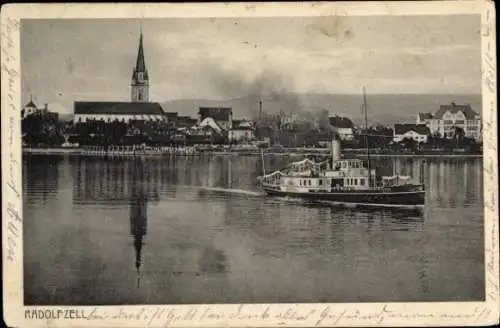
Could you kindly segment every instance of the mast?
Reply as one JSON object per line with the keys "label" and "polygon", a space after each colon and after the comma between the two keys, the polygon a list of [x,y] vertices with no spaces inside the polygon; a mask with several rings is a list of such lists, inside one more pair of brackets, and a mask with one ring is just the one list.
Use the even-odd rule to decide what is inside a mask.
{"label": "mast", "polygon": [[267,175],[266,174],[265,168],[264,153],[262,149],[261,150],[261,158],[262,166],[263,176]]}
{"label": "mast", "polygon": [[[266,175],[265,168],[264,153],[262,148],[261,151],[261,156],[262,166],[263,176],[265,176]],[[262,114],[262,100],[259,100],[259,109],[258,116],[259,124],[261,124]]]}
{"label": "mast", "polygon": [[368,132],[367,105],[366,90],[364,85],[363,87],[363,103],[365,118],[365,139],[367,152],[367,156],[369,179],[369,186],[373,185],[372,184],[371,171],[370,152],[370,149],[368,137]]}

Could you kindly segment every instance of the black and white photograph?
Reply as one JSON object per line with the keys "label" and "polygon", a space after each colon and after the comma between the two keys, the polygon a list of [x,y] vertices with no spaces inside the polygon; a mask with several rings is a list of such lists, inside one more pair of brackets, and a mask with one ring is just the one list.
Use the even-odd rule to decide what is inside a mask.
{"label": "black and white photograph", "polygon": [[[497,179],[497,168],[485,163],[485,154],[492,141],[486,135],[485,124],[492,121],[485,102],[484,23],[480,10],[455,14],[298,15],[149,17],[140,12],[129,17],[89,18],[28,18],[19,20],[19,125],[22,231],[19,241],[23,306],[48,308],[55,306],[205,305],[442,302],[487,302],[488,258],[485,212],[491,198],[484,181]],[[490,313],[470,310],[477,319]]]}

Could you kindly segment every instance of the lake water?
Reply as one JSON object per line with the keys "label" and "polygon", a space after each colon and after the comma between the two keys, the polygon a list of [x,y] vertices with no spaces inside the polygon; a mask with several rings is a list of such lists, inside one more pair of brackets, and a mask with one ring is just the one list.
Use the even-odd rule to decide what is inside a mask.
{"label": "lake water", "polygon": [[[261,158],[230,156],[189,158],[175,157],[132,159],[118,159],[25,155],[23,161],[24,213],[24,291],[26,304],[69,305],[224,303],[353,302],[484,300],[483,201],[482,159],[386,159],[377,161],[380,172],[390,174],[396,162],[400,173],[418,176],[427,184],[427,205],[423,211],[387,210],[365,210],[305,204],[301,202],[262,196],[254,184],[262,169]],[[265,167],[269,171],[299,158],[267,157]]]}

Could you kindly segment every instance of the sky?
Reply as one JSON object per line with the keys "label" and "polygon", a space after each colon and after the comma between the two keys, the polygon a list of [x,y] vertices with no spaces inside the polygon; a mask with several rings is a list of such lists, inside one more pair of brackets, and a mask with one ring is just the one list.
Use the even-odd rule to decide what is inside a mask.
{"label": "sky", "polygon": [[146,63],[150,78],[150,100],[161,102],[178,99],[231,99],[254,93],[286,92],[348,94],[360,94],[364,84],[371,94],[415,93],[420,94],[481,94],[480,15],[442,15],[438,16],[353,16],[261,18],[176,18],[148,19],[89,19],[23,20],[21,31],[22,104],[28,103],[31,95],[39,107],[48,102],[58,112],[72,112],[73,101],[130,101],[130,81],[137,54],[139,34],[142,25]]}

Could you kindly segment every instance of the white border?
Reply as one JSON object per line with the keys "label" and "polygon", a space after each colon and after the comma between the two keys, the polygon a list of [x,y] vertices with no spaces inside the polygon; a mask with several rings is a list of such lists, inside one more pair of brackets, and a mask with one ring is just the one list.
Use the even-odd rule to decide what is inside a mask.
{"label": "white border", "polygon": [[[125,327],[146,326],[208,327],[217,326],[266,326],[375,326],[486,325],[499,323],[499,305],[498,210],[498,184],[496,98],[496,73],[495,12],[493,3],[484,1],[460,1],[404,2],[287,3],[215,4],[13,4],[3,6],[1,15],[2,81],[2,201],[4,320],[8,326],[19,327],[92,327],[115,326]],[[482,95],[484,126],[484,161],[486,302],[401,303],[301,304],[200,305],[196,306],[185,305],[77,307],[78,315],[103,317],[88,319],[26,320],[24,316],[25,310],[37,307],[23,307],[22,228],[21,163],[20,125],[20,43],[19,18],[140,18],[185,17],[256,17],[348,15],[437,15],[469,14],[481,14],[483,91]],[[69,307],[38,307],[63,316]],[[121,311],[128,313],[128,318],[112,318]]]}

